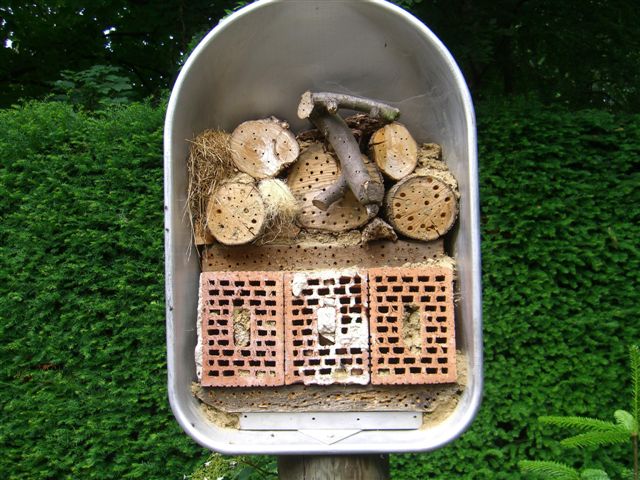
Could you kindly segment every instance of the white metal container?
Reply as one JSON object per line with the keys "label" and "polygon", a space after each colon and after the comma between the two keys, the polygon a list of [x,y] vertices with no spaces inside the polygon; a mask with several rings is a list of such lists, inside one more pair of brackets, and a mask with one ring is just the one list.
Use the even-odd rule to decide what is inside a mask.
{"label": "white metal container", "polygon": [[[424,24],[395,5],[379,0],[262,0],[236,12],[212,30],[189,57],[174,86],[167,111],[164,142],[165,182],[165,232],[168,374],[169,399],[176,418],[185,431],[202,446],[225,453],[316,454],[426,451],[441,447],[461,434],[469,426],[479,407],[482,393],[482,350],[479,217],[475,118],[471,98],[461,72],[445,47]],[[334,415],[274,415],[274,421],[286,422],[288,430],[262,428],[264,418],[248,419],[240,429],[219,428],[207,421],[191,391],[191,382],[195,380],[196,317],[199,267],[197,255],[190,248],[190,224],[185,214],[188,140],[207,128],[219,127],[229,131],[242,121],[274,115],[290,122],[294,132],[306,125],[295,117],[300,94],[306,90],[342,92],[379,99],[401,108],[401,120],[419,142],[437,142],[443,147],[444,158],[459,182],[461,196],[459,220],[449,250],[457,260],[459,301],[456,312],[457,346],[466,353],[469,380],[455,411],[438,425],[425,429],[415,427],[405,413],[377,413],[367,420],[375,429],[356,430],[348,436],[348,419]]]}

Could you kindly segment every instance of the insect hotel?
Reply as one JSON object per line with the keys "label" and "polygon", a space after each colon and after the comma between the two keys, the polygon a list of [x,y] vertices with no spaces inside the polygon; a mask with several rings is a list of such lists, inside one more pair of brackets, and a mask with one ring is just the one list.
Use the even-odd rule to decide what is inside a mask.
{"label": "insect hotel", "polygon": [[[165,138],[168,342],[170,399],[179,422],[199,443],[227,453],[315,453],[416,451],[437,448],[466,429],[480,402],[481,371],[475,132],[468,92],[447,52],[432,34],[403,11],[384,2],[313,2],[319,16],[345,27],[363,29],[354,46],[339,36],[328,38],[321,27],[306,17],[309,5],[272,1],[260,2],[213,30],[189,59],[172,93]],[[362,72],[343,82],[348,65],[330,59],[318,78],[310,53],[317,38],[366,58],[366,69],[390,63],[373,86],[364,89]],[[257,59],[269,57],[277,69],[256,59],[256,66],[231,62],[218,72],[229,45],[240,38],[243,29],[267,19],[275,46],[249,40]],[[308,38],[278,54],[285,20],[307,23]],[[384,48],[374,48],[370,42],[380,42],[365,25],[370,21],[384,23],[388,36]],[[417,61],[409,61],[401,52],[412,51]]]}

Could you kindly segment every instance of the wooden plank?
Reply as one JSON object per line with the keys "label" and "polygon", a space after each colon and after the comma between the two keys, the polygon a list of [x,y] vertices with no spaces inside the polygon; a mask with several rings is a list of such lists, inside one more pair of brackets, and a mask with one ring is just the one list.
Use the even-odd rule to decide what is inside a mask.
{"label": "wooden plank", "polygon": [[224,388],[202,387],[194,382],[192,390],[198,399],[220,411],[230,413],[269,412],[376,411],[408,411],[431,413],[439,406],[445,404],[455,405],[464,387],[458,384],[423,385],[355,386],[340,385],[322,386],[313,386],[295,385],[273,388]]}
{"label": "wooden plank", "polygon": [[407,263],[419,263],[440,257],[444,254],[443,240],[439,239],[431,242],[403,241],[378,241],[367,244],[348,245],[315,243],[309,243],[290,245],[256,245],[227,247],[216,244],[206,248],[202,257],[202,271],[244,271],[251,270],[284,271],[332,268],[345,268],[354,266],[367,267],[402,266]]}

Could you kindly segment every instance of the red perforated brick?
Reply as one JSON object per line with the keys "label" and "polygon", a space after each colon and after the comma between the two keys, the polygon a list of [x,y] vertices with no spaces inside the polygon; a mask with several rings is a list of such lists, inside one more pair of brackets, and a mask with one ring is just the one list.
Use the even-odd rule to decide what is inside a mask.
{"label": "red perforated brick", "polygon": [[201,274],[200,294],[203,358],[201,384],[205,386],[278,386],[284,384],[284,365],[282,272],[206,272]]}
{"label": "red perforated brick", "polygon": [[370,380],[367,308],[367,275],[355,269],[289,273],[285,274],[284,281],[285,300],[286,384],[368,384]]}
{"label": "red perforated brick", "polygon": [[382,268],[369,270],[369,280],[372,384],[416,384],[452,382],[456,380],[456,364],[453,295],[453,270],[441,267],[425,267],[421,268]]}

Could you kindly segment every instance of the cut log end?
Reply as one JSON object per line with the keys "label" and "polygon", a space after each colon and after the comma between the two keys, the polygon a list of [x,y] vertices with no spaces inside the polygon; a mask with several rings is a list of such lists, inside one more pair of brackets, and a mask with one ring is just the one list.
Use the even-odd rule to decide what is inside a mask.
{"label": "cut log end", "polygon": [[449,185],[432,176],[411,175],[400,181],[390,189],[385,200],[385,209],[388,221],[398,233],[410,238],[426,241],[434,240],[446,234],[454,224],[458,213],[458,207],[456,195]]}
{"label": "cut log end", "polygon": [[307,119],[311,114],[314,108],[313,96],[310,91],[307,91],[302,94],[301,99],[298,106],[297,114],[300,119]]}
{"label": "cut log end", "polygon": [[340,170],[337,159],[330,153],[325,151],[321,143],[315,143],[301,153],[299,161],[293,166],[287,180],[287,184],[301,205],[301,211],[297,218],[298,224],[305,229],[320,230],[335,232],[342,232],[358,228],[366,224],[370,217],[366,207],[360,204],[348,188],[343,198],[331,205],[325,212],[313,204],[313,200],[321,193],[332,187],[340,177]]}
{"label": "cut log end", "polygon": [[393,180],[399,180],[407,176],[413,172],[416,167],[418,159],[418,148],[417,144],[405,126],[397,122],[394,122],[376,131],[372,136],[370,142],[370,156],[378,166],[384,175]]}
{"label": "cut log end", "polygon": [[[370,218],[376,215],[384,198],[384,186],[383,179],[375,164],[368,159],[365,155],[361,155],[362,162],[369,176],[369,180],[365,181],[362,186],[362,191],[364,191],[369,201],[365,206]],[[332,205],[342,199],[350,188],[343,172],[334,184],[322,189],[312,201],[313,205],[324,211],[328,210]]]}
{"label": "cut log end", "polygon": [[233,162],[239,170],[248,174],[257,179],[274,177],[297,159],[299,152],[299,147],[294,135],[288,130],[284,123],[272,118],[268,119],[248,121],[241,124],[235,129],[231,136],[230,146]]}
{"label": "cut log end", "polygon": [[210,198],[207,210],[207,227],[218,242],[227,245],[243,245],[256,240],[263,231],[266,221],[266,210],[260,194],[254,184],[230,182],[220,186]]}

